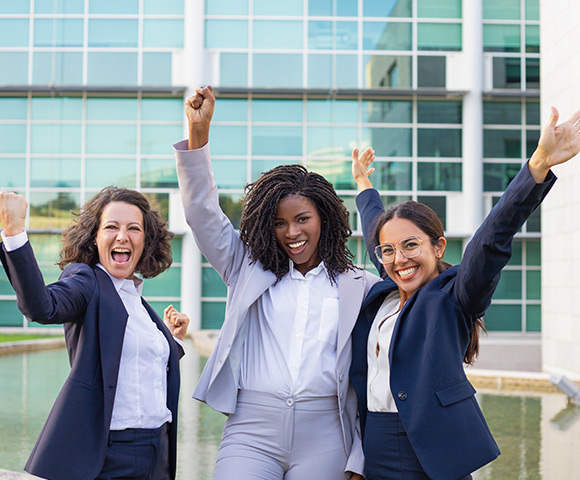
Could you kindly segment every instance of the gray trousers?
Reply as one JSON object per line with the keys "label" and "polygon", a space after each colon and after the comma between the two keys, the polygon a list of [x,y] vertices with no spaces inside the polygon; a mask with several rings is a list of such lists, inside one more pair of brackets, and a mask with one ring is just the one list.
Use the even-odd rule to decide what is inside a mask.
{"label": "gray trousers", "polygon": [[347,478],[344,472],[347,461],[336,396],[305,399],[285,398],[266,393],[247,390],[241,390],[238,395],[236,412],[228,417],[225,427],[214,473],[214,480],[343,480]]}

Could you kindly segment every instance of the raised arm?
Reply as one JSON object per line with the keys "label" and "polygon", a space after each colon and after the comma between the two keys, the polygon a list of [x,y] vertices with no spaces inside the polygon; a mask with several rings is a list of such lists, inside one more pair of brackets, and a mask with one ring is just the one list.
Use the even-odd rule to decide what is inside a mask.
{"label": "raised arm", "polygon": [[209,129],[215,106],[215,98],[212,86],[204,86],[196,89],[196,93],[185,102],[186,112],[188,120],[188,129],[189,133],[188,144],[189,151],[200,148],[207,144],[209,140]]}
{"label": "raised arm", "polygon": [[26,213],[28,205],[23,196],[2,191],[0,193],[0,222],[3,228],[4,234],[8,237],[15,236],[25,231],[25,223]]}

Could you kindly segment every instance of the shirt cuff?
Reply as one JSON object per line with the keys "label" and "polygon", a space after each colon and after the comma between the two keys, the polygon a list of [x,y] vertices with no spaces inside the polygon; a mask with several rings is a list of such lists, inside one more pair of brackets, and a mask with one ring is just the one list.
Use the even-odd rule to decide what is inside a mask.
{"label": "shirt cuff", "polygon": [[2,238],[5,250],[8,252],[15,250],[25,245],[28,241],[28,237],[26,231],[24,231],[14,236],[6,236],[3,229],[0,233]]}
{"label": "shirt cuff", "polygon": [[209,142],[199,148],[190,150],[188,147],[188,140],[183,140],[173,144],[174,151],[200,151],[204,150],[209,149]]}

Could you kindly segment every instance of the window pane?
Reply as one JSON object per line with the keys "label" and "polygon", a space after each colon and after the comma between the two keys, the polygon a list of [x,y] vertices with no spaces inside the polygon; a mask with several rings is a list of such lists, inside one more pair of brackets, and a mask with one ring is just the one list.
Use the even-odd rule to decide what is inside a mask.
{"label": "window pane", "polygon": [[[25,187],[26,169],[26,162],[25,158],[0,158],[0,171],[3,172],[0,176],[0,189],[13,189],[16,187]],[[2,143],[0,139],[0,145]]]}
{"label": "window pane", "polygon": [[202,302],[201,309],[201,329],[220,329],[223,323],[225,314],[225,307],[226,303],[225,302]]}
{"label": "window pane", "polygon": [[357,59],[356,55],[330,55],[318,54],[308,56],[308,86],[312,88],[327,88],[336,86],[342,88],[357,88]]}
{"label": "window pane", "polygon": [[80,158],[31,158],[31,176],[30,183],[31,187],[80,187],[81,167],[81,163]]}
{"label": "window pane", "polygon": [[248,22],[245,20],[206,20],[205,39],[205,44],[206,48],[248,48]]}
{"label": "window pane", "polygon": [[299,100],[267,100],[257,99],[252,102],[252,120],[255,122],[302,122],[303,101]]}
{"label": "window pane", "polygon": [[462,240],[453,240],[449,239],[446,246],[445,251],[444,260],[452,265],[456,265],[460,263],[462,258],[463,250]]}
{"label": "window pane", "polygon": [[484,318],[486,329],[489,331],[514,331],[518,332],[522,330],[521,317],[522,314],[520,305],[510,305],[492,304],[486,314]]}
{"label": "window pane", "polygon": [[519,89],[521,85],[521,60],[518,58],[511,58],[493,57],[493,88],[515,88]]}
{"label": "window pane", "polygon": [[445,88],[446,86],[446,57],[440,56],[418,56],[417,60],[418,70],[418,87]]}
{"label": "window pane", "polygon": [[399,88],[407,88],[411,87],[412,76],[411,57],[407,56],[375,55],[363,57],[363,83],[366,88],[378,87]]}
{"label": "window pane", "polygon": [[143,22],[143,47],[154,47],[161,48],[165,47],[174,48],[183,48],[184,42],[184,24],[183,20],[174,20],[170,19],[156,20],[145,19]]}
{"label": "window pane", "polygon": [[541,300],[541,271],[526,271],[526,298],[529,300]]}
{"label": "window pane", "polygon": [[[29,13],[30,0],[13,0],[9,2],[0,2],[0,14],[24,14]],[[35,4],[37,5],[43,1],[45,2],[49,0],[36,0]]]}
{"label": "window pane", "polygon": [[[141,102],[141,117],[143,121],[181,121],[183,113],[183,101],[181,97],[176,99],[158,98],[143,98]],[[220,100],[220,109],[222,106],[222,100]]]}
{"label": "window pane", "polygon": [[253,82],[255,87],[302,87],[302,55],[298,54],[255,54],[253,66]]}
{"label": "window pane", "polygon": [[367,123],[412,123],[412,102],[408,101],[382,100],[367,100],[362,102],[363,114],[363,122]]}
{"label": "window pane", "polygon": [[322,175],[324,178],[332,183],[335,189],[349,190],[356,189],[356,184],[353,180],[351,170],[351,162],[340,161],[336,160],[310,160],[308,163],[308,169]]}
{"label": "window pane", "polygon": [[169,216],[169,193],[158,193],[144,192],[144,194],[147,198],[150,203],[152,208],[158,211],[163,219],[168,222]]}
{"label": "window pane", "polygon": [[159,85],[168,86],[172,84],[172,53],[166,52],[143,52],[143,63],[142,84],[150,86]]}
{"label": "window pane", "polygon": [[175,163],[174,159],[159,159],[143,158],[141,161],[141,187],[164,187],[177,188],[178,184]]}
{"label": "window pane", "polygon": [[421,157],[462,157],[462,133],[461,129],[436,129],[418,128],[418,155]]}
{"label": "window pane", "polygon": [[124,121],[136,121],[138,116],[138,102],[136,98],[87,98],[86,102],[87,106],[87,120]]}
{"label": "window pane", "polygon": [[483,153],[485,158],[521,158],[521,131],[517,130],[492,130],[484,129],[483,136]]}
{"label": "window pane", "polygon": [[540,53],[540,34],[539,25],[527,25],[525,33],[526,35],[526,47],[525,49],[526,53]]}
{"label": "window pane", "polygon": [[526,122],[528,126],[536,125],[540,126],[540,104],[537,102],[528,101],[526,104]]}
{"label": "window pane", "polygon": [[342,88],[356,88],[358,80],[357,74],[358,68],[358,61],[356,55],[336,55],[336,76],[333,80],[333,85]]}
{"label": "window pane", "polygon": [[172,267],[153,278],[146,279],[143,285],[143,296],[158,296],[179,297],[181,294],[181,267]]}
{"label": "window pane", "polygon": [[125,19],[91,19],[89,22],[88,47],[137,47],[138,43],[138,21]]}
{"label": "window pane", "polygon": [[498,19],[509,20],[513,19],[516,20],[520,19],[520,0],[487,0],[483,2],[483,19]]}
{"label": "window pane", "polygon": [[42,52],[34,53],[33,76],[32,82],[36,85],[57,84],[82,85],[82,53],[70,52],[56,52]]}
{"label": "window pane", "polygon": [[134,189],[137,187],[136,182],[136,162],[135,158],[86,158],[86,173],[85,180],[87,188],[96,188],[101,189],[109,185],[115,185],[121,187]]}
{"label": "window pane", "polygon": [[491,52],[519,52],[521,47],[520,40],[520,25],[483,25],[484,45],[484,51]]}
{"label": "window pane", "polygon": [[307,122],[338,123],[357,123],[358,102],[354,100],[307,100]]}
{"label": "window pane", "polygon": [[301,16],[303,11],[302,8],[303,2],[299,1],[275,0],[253,0],[253,11],[254,15],[264,15],[287,16]]}
{"label": "window pane", "polygon": [[213,125],[210,131],[210,143],[212,147],[212,155],[247,155],[247,127],[243,126],[235,126]]}
{"label": "window pane", "polygon": [[483,124],[496,124],[519,125],[521,124],[521,103],[517,102],[489,102],[483,101]]}
{"label": "window pane", "polygon": [[25,97],[0,97],[0,120],[27,120],[27,115],[28,99]]}
{"label": "window pane", "polygon": [[[49,14],[53,13],[58,14],[80,14],[84,13],[84,8],[85,0],[35,0],[34,5],[35,13],[40,13]],[[22,0],[27,2],[30,0]]]}
{"label": "window pane", "polygon": [[48,262],[53,263],[59,259],[59,253],[61,246],[61,234],[29,234],[30,242],[34,249],[36,259],[40,262]]}
{"label": "window pane", "polygon": [[417,9],[418,7],[418,17],[441,18],[456,18],[460,19],[462,16],[462,4],[461,0],[438,0],[436,3],[431,0],[418,0]]}
{"label": "window pane", "polygon": [[541,332],[541,305],[526,305],[526,332]]}
{"label": "window pane", "polygon": [[417,101],[418,117],[418,123],[452,123],[462,124],[462,103],[459,101],[449,101],[445,102],[439,101]]}
{"label": "window pane", "polygon": [[161,2],[158,0],[144,0],[143,5],[143,13],[147,15],[152,14],[160,14],[183,15],[184,13],[184,4],[183,0],[165,0]]}
{"label": "window pane", "polygon": [[504,270],[501,274],[500,280],[494,295],[494,299],[506,299],[519,300],[522,296],[522,272],[518,270],[517,271],[509,270]]}
{"label": "window pane", "polygon": [[160,125],[142,125],[141,130],[141,153],[145,155],[152,154],[168,154],[171,145],[179,140],[183,135],[183,129],[182,125]]}
{"label": "window pane", "polygon": [[90,154],[136,154],[136,148],[137,130],[136,125],[118,125],[113,124],[109,125],[87,125],[86,140],[86,151]]}
{"label": "window pane", "polygon": [[527,232],[537,232],[537,233],[541,232],[541,209],[537,208],[530,216],[526,222],[526,228]]}
{"label": "window pane", "polygon": [[202,267],[202,297],[226,297],[227,291],[225,284],[217,272],[211,267]]}
{"label": "window pane", "polygon": [[363,27],[363,50],[411,50],[411,23],[389,22],[364,22]]}
{"label": "window pane", "polygon": [[273,20],[261,21],[258,20],[253,22],[253,47],[256,49],[302,49],[302,22],[296,21],[277,21]]}
{"label": "window pane", "polygon": [[25,321],[23,316],[21,312],[17,308],[16,300],[0,300],[0,326],[7,327],[22,327]]}
{"label": "window pane", "polygon": [[[509,262],[508,261],[508,266],[522,266],[522,257],[523,259],[522,252],[522,240],[514,240],[512,246],[512,256]],[[500,197],[495,197],[494,200],[494,207]]]}
{"label": "window pane", "polygon": [[385,17],[389,16],[394,17],[410,17],[412,14],[412,0],[363,0],[363,15],[366,17]]}
{"label": "window pane", "polygon": [[139,0],[125,0],[121,1],[115,0],[90,0],[89,7],[89,13],[96,14],[139,14]]}
{"label": "window pane", "polygon": [[252,153],[255,155],[294,155],[298,156],[302,154],[302,127],[293,127],[283,126],[275,127],[261,126],[254,126],[252,130]]}
{"label": "window pane", "polygon": [[238,229],[239,227],[243,205],[239,194],[219,194],[219,201],[220,207],[233,224],[234,228]]}
{"label": "window pane", "polygon": [[88,84],[99,85],[137,85],[137,54],[131,53],[88,53]]}
{"label": "window pane", "polygon": [[357,0],[309,0],[308,13],[311,16],[357,16]]}
{"label": "window pane", "polygon": [[363,146],[372,146],[375,151],[376,156],[387,157],[410,157],[412,154],[412,128],[403,128],[363,127]]}
{"label": "window pane", "polygon": [[248,15],[248,0],[205,0],[206,7],[205,9],[206,15]]}
{"label": "window pane", "polygon": [[45,230],[66,228],[73,218],[70,210],[78,210],[80,203],[79,194],[75,193],[63,192],[50,193],[46,192],[32,192],[30,198],[30,229],[40,229]]}
{"label": "window pane", "polygon": [[173,265],[177,264],[182,262],[182,237],[177,235],[172,239],[171,244],[171,245],[173,260]]}
{"label": "window pane", "polygon": [[[375,161],[373,164],[375,171],[372,175],[373,186],[377,189],[390,191],[403,190],[412,190],[412,162],[387,162]],[[356,188],[355,184],[352,189]]]}
{"label": "window pane", "polygon": [[28,19],[9,18],[11,19],[0,19],[0,47],[28,47],[29,25]]}
{"label": "window pane", "polygon": [[[238,121],[245,122],[248,118],[248,101],[245,99],[239,99],[219,98],[219,108],[216,109],[213,118],[213,123],[224,121]],[[182,110],[182,105],[180,107]]]}
{"label": "window pane", "polygon": [[251,164],[251,177],[250,181],[254,182],[264,173],[274,168],[279,165],[293,165],[298,163],[296,159],[291,159],[287,160],[279,159],[272,160],[266,159],[259,159],[253,158]]}
{"label": "window pane", "polygon": [[212,158],[212,166],[216,183],[218,188],[237,189],[243,189],[246,184],[247,170],[247,161],[244,159],[218,159]]}
{"label": "window pane", "polygon": [[462,187],[462,164],[458,163],[434,163],[418,162],[418,190],[441,191],[461,191]]}
{"label": "window pane", "polygon": [[539,20],[539,0],[525,0],[525,16],[526,20]]}
{"label": "window pane", "polygon": [[0,124],[0,152],[5,153],[26,153],[26,147],[27,129],[26,125],[20,125]]}
{"label": "window pane", "polygon": [[433,23],[418,23],[418,50],[459,51],[462,49],[462,31],[461,24]]}
{"label": "window pane", "polygon": [[540,85],[540,58],[526,58],[526,89],[539,89]]}
{"label": "window pane", "polygon": [[484,163],[483,170],[484,168],[484,191],[494,191],[503,192],[511,181],[517,174],[521,168],[521,165],[517,163],[504,163],[498,164]]}
{"label": "window pane", "polygon": [[244,53],[220,53],[220,71],[219,84],[222,86],[235,86],[244,87],[248,85],[248,55]]}
{"label": "window pane", "polygon": [[526,158],[530,158],[537,147],[541,132],[538,130],[526,130]]}
{"label": "window pane", "polygon": [[76,120],[80,121],[82,117],[82,97],[36,97],[31,99],[31,116],[33,120]]}
{"label": "window pane", "polygon": [[34,45],[41,47],[83,47],[83,36],[84,28],[82,19],[62,19],[54,18],[52,19],[36,19],[34,30]]}
{"label": "window pane", "polygon": [[0,65],[10,65],[12,68],[0,68],[0,84],[11,85],[24,85],[28,83],[27,77],[28,75],[28,53],[20,52],[0,52]]}
{"label": "window pane", "polygon": [[333,157],[340,156],[349,158],[354,147],[358,146],[357,137],[357,127],[347,127],[329,126],[325,127],[311,126],[307,130],[307,152],[308,156],[312,156],[325,157],[329,156]]}
{"label": "window pane", "polygon": [[526,264],[529,266],[541,266],[541,242],[537,241],[527,240],[526,243]]}
{"label": "window pane", "polygon": [[81,125],[43,124],[38,124],[31,127],[31,153],[38,153],[71,154],[81,152],[81,147],[82,129]]}
{"label": "window pane", "polygon": [[327,49],[350,50],[356,50],[358,41],[358,26],[356,22],[316,21],[311,21],[308,25],[309,49]]}
{"label": "window pane", "polygon": [[445,230],[446,226],[446,196],[433,196],[419,195],[416,200],[427,205],[434,210],[438,217],[441,221]]}

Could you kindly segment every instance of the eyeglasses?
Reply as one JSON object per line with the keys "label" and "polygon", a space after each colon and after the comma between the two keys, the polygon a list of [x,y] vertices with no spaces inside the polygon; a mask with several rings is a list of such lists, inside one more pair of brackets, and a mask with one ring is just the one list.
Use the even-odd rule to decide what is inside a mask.
{"label": "eyeglasses", "polygon": [[423,252],[421,247],[422,241],[420,237],[411,237],[400,241],[397,245],[395,245],[388,243],[379,245],[375,247],[375,254],[379,262],[385,266],[394,262],[397,250],[407,259],[413,258],[418,256]]}

